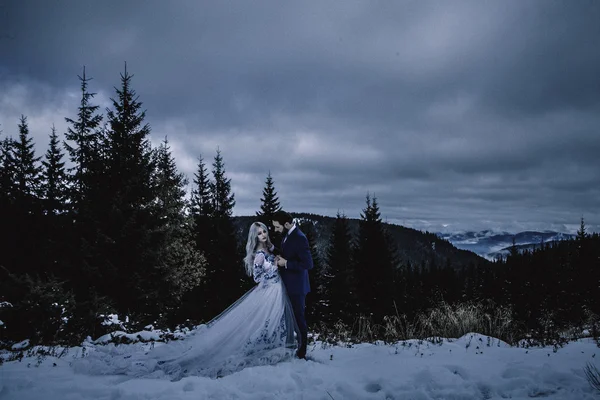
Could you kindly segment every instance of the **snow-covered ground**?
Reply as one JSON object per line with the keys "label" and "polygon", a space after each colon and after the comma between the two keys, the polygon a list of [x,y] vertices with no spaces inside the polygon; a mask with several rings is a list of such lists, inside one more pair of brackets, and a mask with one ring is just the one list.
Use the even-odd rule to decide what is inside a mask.
{"label": "snow-covered ground", "polygon": [[219,379],[188,377],[173,382],[167,379],[143,379],[117,375],[94,376],[75,372],[71,365],[74,358],[81,356],[81,348],[69,349],[69,354],[60,358],[48,357],[38,366],[36,356],[6,363],[0,367],[0,400],[133,399],[324,399],[400,399],[404,400],[455,399],[527,399],[536,398],[585,400],[600,398],[588,384],[583,369],[588,361],[600,365],[600,349],[590,338],[573,342],[554,352],[552,348],[513,348],[495,339],[475,334],[470,334],[456,340],[444,340],[441,345],[415,341],[401,342],[395,345],[358,344],[350,348],[313,346],[309,351],[310,360],[292,360],[269,366],[252,367]]}

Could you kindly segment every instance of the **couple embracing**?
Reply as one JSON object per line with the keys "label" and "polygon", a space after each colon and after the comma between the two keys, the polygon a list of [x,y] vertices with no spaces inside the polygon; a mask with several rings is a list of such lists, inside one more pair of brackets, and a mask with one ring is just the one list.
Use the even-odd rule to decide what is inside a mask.
{"label": "couple embracing", "polygon": [[[245,261],[248,274],[252,265],[254,280],[258,283],[265,280],[256,276],[262,271],[272,271],[272,277],[277,277],[277,272],[283,282],[282,288],[287,294],[292,307],[296,325],[294,329],[298,335],[298,349],[295,355],[301,359],[305,358],[307,347],[307,324],[305,316],[305,304],[306,296],[310,289],[308,271],[313,268],[313,261],[308,241],[305,235],[294,222],[290,214],[284,211],[277,211],[272,218],[272,223],[275,231],[284,235],[279,250],[274,246],[269,239],[267,226],[259,222],[253,223],[250,229],[246,251],[247,255]],[[258,239],[258,244],[253,243],[254,236]]]}
{"label": "couple embracing", "polygon": [[269,237],[267,226],[260,222],[253,222],[249,230],[244,261],[246,272],[257,284],[219,315],[197,329],[183,340],[169,342],[155,347],[147,353],[135,352],[127,354],[131,350],[99,349],[81,361],[76,368],[82,372],[106,374],[120,374],[149,377],[167,377],[173,380],[192,375],[218,378],[251,366],[272,364],[294,357],[305,359],[307,348],[307,323],[305,317],[305,298],[310,289],[308,273],[314,266],[307,238],[295,224],[290,214],[279,210],[274,215],[271,222],[275,231],[284,235],[279,247],[274,246]]}

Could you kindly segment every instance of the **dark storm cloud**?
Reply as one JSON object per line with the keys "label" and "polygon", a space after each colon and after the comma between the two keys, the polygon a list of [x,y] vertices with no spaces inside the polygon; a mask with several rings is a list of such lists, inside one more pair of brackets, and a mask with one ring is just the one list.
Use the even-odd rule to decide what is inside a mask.
{"label": "dark storm cloud", "polygon": [[32,131],[44,146],[51,122],[64,132],[64,117],[73,115],[77,102],[78,75],[86,64],[99,105],[108,106],[125,60],[134,76],[133,85],[148,111],[155,144],[167,134],[180,168],[191,177],[200,153],[209,166],[218,146],[222,151],[236,194],[238,215],[253,213],[258,207],[265,176],[270,169],[285,208],[333,215],[339,209],[356,218],[368,192],[376,194],[388,220],[434,230],[446,224],[450,229],[503,227],[509,229],[575,226],[583,214],[591,225],[600,226],[600,136],[600,2],[584,1],[511,1],[291,2],[104,1],[5,2],[0,9],[0,122],[6,135],[14,132],[19,114],[28,114],[34,124]]}

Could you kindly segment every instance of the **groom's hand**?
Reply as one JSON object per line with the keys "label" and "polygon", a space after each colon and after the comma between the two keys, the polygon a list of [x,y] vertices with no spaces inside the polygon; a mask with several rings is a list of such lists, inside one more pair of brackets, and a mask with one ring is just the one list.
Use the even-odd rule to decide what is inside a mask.
{"label": "groom's hand", "polygon": [[285,267],[287,263],[287,260],[282,257],[278,257],[277,260],[277,265],[280,267]]}

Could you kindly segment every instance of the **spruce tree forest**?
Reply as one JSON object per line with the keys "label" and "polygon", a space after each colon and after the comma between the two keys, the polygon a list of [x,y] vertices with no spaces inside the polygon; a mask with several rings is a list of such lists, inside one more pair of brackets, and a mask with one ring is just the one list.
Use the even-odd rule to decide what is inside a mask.
{"label": "spruce tree forest", "polygon": [[[254,216],[234,217],[235,198],[226,169],[226,153],[198,154],[197,169],[190,181],[177,168],[167,138],[156,148],[149,143],[151,128],[145,121],[146,114],[134,88],[133,76],[125,68],[110,105],[103,114],[94,101],[94,92],[84,68],[80,78],[80,104],[66,120],[70,127],[65,133],[48,126],[50,141],[46,154],[36,154],[25,114],[17,121],[1,121],[0,146],[0,347],[6,347],[25,338],[36,344],[79,344],[87,335],[95,339],[112,328],[102,323],[111,314],[118,314],[132,332],[150,325],[164,329],[210,321],[255,284],[244,272],[243,263],[245,240],[251,221],[260,220],[270,227],[270,216],[281,207],[274,177],[266,170],[265,185]],[[303,215],[298,222],[312,245],[315,267],[310,273],[312,290],[307,299],[307,317],[310,331],[335,336],[342,328],[354,332],[369,330],[372,339],[387,339],[391,321],[405,328],[405,337],[423,314],[444,307],[479,306],[491,320],[503,312],[516,339],[527,337],[554,342],[566,331],[581,328],[597,329],[600,312],[600,236],[587,231],[583,218],[576,239],[540,245],[536,250],[520,252],[515,247],[508,256],[492,262],[472,254],[468,257],[441,256],[435,249],[426,254],[408,246],[392,234],[391,226],[383,222],[377,198],[366,193],[356,230],[351,220],[339,212],[326,229],[314,219]],[[414,232],[425,237],[431,233]]]}

